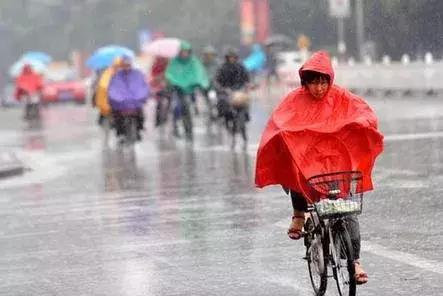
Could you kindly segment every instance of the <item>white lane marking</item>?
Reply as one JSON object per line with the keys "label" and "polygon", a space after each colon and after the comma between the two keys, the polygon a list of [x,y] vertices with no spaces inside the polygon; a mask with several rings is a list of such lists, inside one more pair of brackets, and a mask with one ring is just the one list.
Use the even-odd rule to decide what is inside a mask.
{"label": "white lane marking", "polygon": [[11,234],[7,235],[3,234],[0,236],[0,240],[5,240],[17,238],[21,238],[33,236],[37,236],[52,235],[56,233],[58,233],[58,231],[52,230],[51,231],[39,232],[31,232],[23,233]]}
{"label": "white lane marking", "polygon": [[443,137],[443,132],[428,132],[424,133],[420,133],[400,134],[396,134],[386,135],[385,137],[385,141],[390,142],[402,141],[409,140],[426,139],[439,138]]}
{"label": "white lane marking", "polygon": [[[399,262],[403,264],[408,265],[431,272],[443,275],[443,262],[435,260],[426,259],[416,255],[396,250],[393,250],[378,244],[373,243],[366,241],[362,241],[362,251],[370,253],[380,257],[382,257]],[[284,219],[277,222],[274,225],[280,228],[286,229],[289,225],[290,220],[289,219]]]}
{"label": "white lane marking", "polygon": [[[119,245],[115,244],[109,245],[111,244],[100,245],[99,248],[84,248],[78,247],[74,249],[65,250],[65,253],[69,253],[71,255],[83,255],[88,253],[99,252],[124,252],[128,253],[135,252],[149,252],[149,248],[153,248],[158,249],[162,247],[190,244],[193,242],[190,240],[179,239],[177,240],[166,241],[148,242],[138,242]],[[49,257],[53,256],[59,253],[60,249],[44,249],[46,250],[33,251],[17,252],[19,253],[10,254],[6,257],[0,257],[0,263],[3,263],[13,261],[23,261],[23,259],[31,257],[38,257],[42,258]]]}
{"label": "white lane marking", "polygon": [[[427,132],[425,133],[421,133],[399,134],[391,134],[384,137],[384,142],[392,142],[413,140],[424,139],[443,138],[443,132]],[[196,147],[195,151],[204,152],[209,151],[232,152],[239,152],[237,153],[243,152],[240,147],[242,143],[239,141],[239,147],[233,150],[228,144],[224,145],[220,145],[204,147]],[[249,155],[255,157],[260,143],[254,143],[248,145],[246,152]]]}
{"label": "white lane marking", "polygon": [[392,260],[394,260],[404,264],[412,266],[431,272],[443,275],[443,262],[427,259],[408,253],[396,250],[393,250],[377,244],[366,241],[362,241],[362,251],[368,252],[372,254]]}
{"label": "white lane marking", "polygon": [[[72,160],[77,158],[81,158],[85,159],[93,156],[83,152],[76,152],[66,153],[59,155],[50,155],[44,152],[38,153],[28,153],[27,157],[22,157],[29,162],[24,161],[28,166],[34,169],[32,173],[26,173],[25,176],[15,177],[2,181],[0,188],[6,188],[27,185],[31,183],[42,183],[56,178],[61,176],[67,172],[68,168],[67,166],[60,165],[59,161],[63,161]],[[443,137],[443,132],[429,132],[427,133],[403,134],[393,134],[385,136],[385,142],[392,142],[409,140],[426,139],[439,138]],[[194,151],[199,152],[215,151],[226,152],[244,153],[241,149],[233,150],[227,145],[219,145],[215,146],[204,147],[200,146],[194,147]],[[255,158],[259,143],[249,144],[245,153],[250,156]],[[91,141],[89,147],[99,147],[100,141],[96,139],[95,141]],[[140,148],[137,146],[137,154],[141,154],[146,157],[146,153],[141,153]],[[152,155],[157,156],[166,152],[160,151]],[[21,152],[22,156],[27,153]]]}

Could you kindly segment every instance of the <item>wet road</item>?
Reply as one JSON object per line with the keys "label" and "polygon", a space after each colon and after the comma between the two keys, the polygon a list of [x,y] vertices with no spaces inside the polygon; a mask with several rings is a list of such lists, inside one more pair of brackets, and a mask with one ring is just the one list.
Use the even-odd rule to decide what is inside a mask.
{"label": "wet road", "polygon": [[[290,202],[278,187],[256,190],[253,185],[256,145],[267,117],[276,100],[256,99],[252,109],[251,140],[247,152],[231,151],[226,137],[215,129],[210,137],[201,122],[196,130],[197,136],[193,146],[171,138],[168,131],[159,132],[148,126],[143,142],[132,149],[104,148],[101,131],[95,126],[95,113],[86,106],[54,106],[44,110],[42,127],[30,128],[20,120],[21,110],[0,111],[0,150],[14,152],[25,161],[29,169],[24,176],[0,180],[0,295],[308,295],[312,295],[301,243],[287,240],[286,231],[291,213]],[[371,281],[359,290],[359,295],[441,295],[443,288],[443,219],[441,214],[443,207],[443,99],[439,98],[368,98],[380,117],[382,130],[386,135],[386,151],[377,162],[375,176],[377,189],[367,195],[364,212],[360,219],[363,239],[363,260]],[[335,295],[335,285],[331,282],[329,295]],[[152,118],[152,108],[148,108],[148,117]]]}

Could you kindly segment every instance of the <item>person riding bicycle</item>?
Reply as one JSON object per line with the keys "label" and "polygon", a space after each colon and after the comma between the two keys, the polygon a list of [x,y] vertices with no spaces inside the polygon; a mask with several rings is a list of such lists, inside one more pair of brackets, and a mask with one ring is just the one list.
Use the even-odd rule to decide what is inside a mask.
{"label": "person riding bicycle", "polygon": [[104,70],[103,70],[98,79],[95,90],[94,99],[94,105],[99,111],[99,117],[98,122],[101,126],[106,118],[110,119],[109,118],[112,113],[111,107],[109,103],[108,92],[108,88],[111,80],[115,74],[120,68],[123,60],[119,57],[115,59],[115,60],[111,66]]}
{"label": "person riding bicycle", "polygon": [[[227,124],[232,118],[231,106],[229,100],[233,91],[238,91],[246,89],[248,87],[250,80],[249,73],[239,60],[238,51],[234,48],[228,48],[225,53],[225,61],[217,71],[214,81],[215,86],[218,91],[219,95],[218,107],[219,115],[225,119]],[[249,119],[249,113],[247,108],[246,112],[247,122]]]}
{"label": "person riding bicycle", "polygon": [[210,84],[208,88],[203,90],[203,94],[207,105],[211,121],[217,118],[216,114],[212,111],[215,104],[211,102],[211,93],[216,94],[214,88],[214,81],[217,71],[221,64],[217,56],[217,52],[213,46],[209,45],[203,48],[202,53],[202,63],[205,68],[208,75]]}
{"label": "person riding bicycle", "polygon": [[273,44],[269,44],[265,46],[266,62],[264,68],[265,68],[266,76],[266,84],[268,88],[270,87],[273,79],[277,82],[280,80],[279,75],[277,71],[277,63],[278,63],[276,51],[272,45]]}
{"label": "person riding bicycle", "polygon": [[[179,54],[169,62],[165,75],[168,84],[171,89],[171,91],[175,93],[182,103],[185,96],[191,96],[193,99],[195,94],[194,92],[196,88],[207,89],[209,85],[209,80],[206,72],[200,60],[193,54],[191,45],[187,41],[182,41]],[[180,116],[179,111],[174,110],[174,133],[177,137],[179,135],[178,131],[177,122]]]}
{"label": "person riding bicycle", "polygon": [[145,80],[144,74],[140,71],[133,68],[131,58],[123,56],[121,61],[120,68],[114,75],[111,80],[109,85],[108,92],[109,101],[112,111],[117,137],[122,137],[125,133],[125,129],[124,124],[125,118],[128,114],[135,115],[137,122],[137,140],[141,140],[141,136],[140,131],[144,129],[144,118],[143,107],[149,95],[149,88]]}
{"label": "person riding bicycle", "polygon": [[217,56],[217,52],[215,48],[213,46],[209,45],[203,48],[202,53],[202,62],[208,75],[210,81],[212,82],[215,77],[217,70],[220,66],[220,62]]}
{"label": "person riding bicycle", "polygon": [[38,104],[38,101],[34,102],[31,98],[36,97],[35,100],[39,99],[43,86],[43,82],[42,77],[38,74],[34,72],[31,65],[24,65],[22,72],[16,79],[15,84],[15,90],[14,95],[17,101],[26,100],[25,113],[24,117],[26,119],[30,118],[30,106]]}
{"label": "person riding bicycle", "polygon": [[[378,130],[378,122],[374,112],[363,99],[334,84],[334,74],[328,52],[321,51],[314,54],[299,70],[301,86],[290,93],[274,110],[263,134],[257,155],[256,183],[258,187],[274,184],[282,185],[291,196],[293,211],[292,221],[288,230],[288,237],[295,240],[301,239],[308,203],[314,203],[316,194],[307,184],[307,179],[315,175],[347,171],[359,171],[363,174],[362,192],[373,189],[371,174],[375,159],[383,151],[383,137]],[[358,284],[365,284],[369,280],[360,263],[360,232],[357,218],[353,216],[348,220],[350,234],[355,254],[355,279]]]}
{"label": "person riding bicycle", "polygon": [[166,112],[162,108],[162,99],[167,99],[166,113],[169,109],[170,101],[170,96],[167,91],[167,84],[165,76],[165,72],[169,61],[167,57],[156,56],[151,68],[150,87],[153,95],[157,101],[156,113],[155,126],[159,126],[166,122],[166,114],[162,114],[162,112]]}

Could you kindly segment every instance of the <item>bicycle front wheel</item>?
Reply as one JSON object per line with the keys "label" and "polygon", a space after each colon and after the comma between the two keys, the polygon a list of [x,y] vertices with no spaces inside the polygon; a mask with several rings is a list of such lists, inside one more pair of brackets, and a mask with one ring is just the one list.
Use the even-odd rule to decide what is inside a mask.
{"label": "bicycle front wheel", "polygon": [[308,264],[308,269],[311,282],[313,288],[316,296],[322,296],[325,294],[327,287],[328,272],[327,271],[327,258],[325,250],[324,243],[320,234],[312,233],[308,233],[309,237],[309,244],[306,245],[307,248],[306,257]]}
{"label": "bicycle front wheel", "polygon": [[186,136],[186,139],[192,141],[193,139],[193,127],[192,116],[190,111],[190,107],[188,103],[187,102],[183,102],[182,111],[182,118],[185,132]]}
{"label": "bicycle front wheel", "polygon": [[126,117],[125,120],[125,138],[126,144],[134,144],[137,140],[137,133],[138,133],[137,129],[137,125],[136,118],[131,116],[132,117]]}
{"label": "bicycle front wheel", "polygon": [[356,294],[355,268],[354,261],[354,252],[352,244],[349,233],[345,226],[343,225],[337,229],[333,233],[333,240],[331,243],[331,249],[333,264],[333,274],[337,284],[338,291],[340,296],[355,296]]}

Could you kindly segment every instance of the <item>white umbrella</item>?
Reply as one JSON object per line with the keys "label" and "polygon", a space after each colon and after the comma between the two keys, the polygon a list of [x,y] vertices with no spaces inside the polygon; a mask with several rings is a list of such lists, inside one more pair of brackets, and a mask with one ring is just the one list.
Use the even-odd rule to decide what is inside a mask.
{"label": "white umbrella", "polygon": [[28,65],[32,68],[34,72],[41,74],[45,73],[47,69],[47,66],[43,63],[39,61],[35,60],[21,59],[15,63],[10,67],[9,72],[10,76],[14,78],[18,76],[22,73],[24,66]]}
{"label": "white umbrella", "polygon": [[181,40],[176,38],[162,38],[153,41],[144,46],[143,49],[144,52],[154,56],[159,56],[168,58],[172,58],[174,57],[179,53],[181,44]]}

